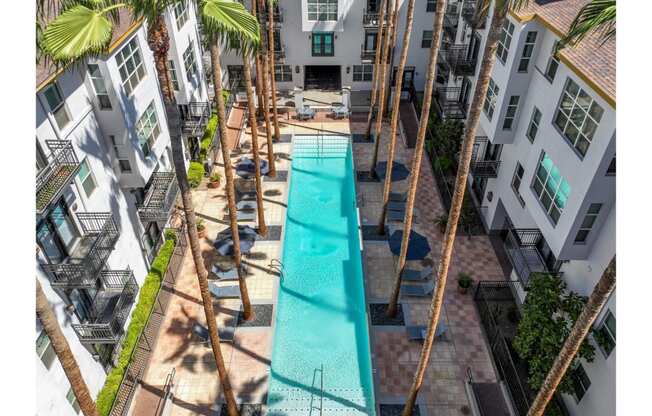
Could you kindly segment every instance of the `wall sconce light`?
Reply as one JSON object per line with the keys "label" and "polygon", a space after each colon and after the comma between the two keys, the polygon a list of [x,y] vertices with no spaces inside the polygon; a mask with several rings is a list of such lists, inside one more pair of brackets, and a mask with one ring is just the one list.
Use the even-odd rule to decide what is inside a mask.
{"label": "wall sconce light", "polygon": [[347,66],[346,69],[346,73],[349,74],[350,72],[350,66]]}
{"label": "wall sconce light", "polygon": [[491,191],[490,190],[487,194],[487,199],[490,203],[493,199],[493,192]]}
{"label": "wall sconce light", "polygon": [[298,75],[300,72],[300,66],[296,65],[295,67],[295,71]]}

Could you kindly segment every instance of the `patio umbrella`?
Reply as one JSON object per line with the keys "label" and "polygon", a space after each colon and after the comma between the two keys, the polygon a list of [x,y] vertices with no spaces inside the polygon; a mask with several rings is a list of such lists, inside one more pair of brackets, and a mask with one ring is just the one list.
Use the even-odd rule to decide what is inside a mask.
{"label": "patio umbrella", "polygon": [[[228,228],[218,234],[216,239],[213,245],[221,256],[233,255],[233,240],[230,228]],[[248,253],[253,248],[254,244],[258,237],[257,233],[251,226],[242,226],[238,225],[238,232],[240,239],[240,248],[242,253]]]}
{"label": "patio umbrella", "polygon": [[[410,236],[406,260],[423,260],[431,250],[431,248],[426,237],[412,230]],[[398,256],[400,253],[403,234],[403,230],[397,230],[390,236],[389,241],[390,250],[391,250],[393,254]]]}
{"label": "patio umbrella", "polygon": [[[255,164],[253,160],[248,158],[242,158],[235,167],[236,169],[236,174],[244,178],[252,178],[255,174]],[[263,159],[260,159],[260,164],[261,174],[265,175],[269,173],[269,166],[267,161]]]}
{"label": "patio umbrella", "polygon": [[[401,163],[393,162],[392,175],[392,181],[398,181],[406,179],[410,173],[406,166]],[[380,179],[384,180],[386,174],[387,168],[387,161],[377,163],[375,169],[375,173]]]}

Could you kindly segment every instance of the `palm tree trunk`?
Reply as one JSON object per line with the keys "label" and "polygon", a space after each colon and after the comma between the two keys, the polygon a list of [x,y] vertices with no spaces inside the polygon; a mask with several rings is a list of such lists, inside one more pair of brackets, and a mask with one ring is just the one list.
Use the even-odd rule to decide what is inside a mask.
{"label": "palm tree trunk", "polygon": [[388,69],[388,59],[395,12],[396,0],[389,0],[390,2],[388,14],[388,22],[387,35],[385,39],[383,50],[382,60],[380,69],[381,71],[378,88],[379,92],[378,103],[379,110],[376,119],[376,123],[375,130],[376,140],[374,144],[374,149],[370,171],[370,176],[375,178],[375,167],[377,163],[378,156],[381,138],[383,115],[385,104],[385,86]]}
{"label": "palm tree trunk", "polygon": [[77,363],[68,343],[60,327],[56,317],[45,295],[38,279],[36,279],[36,314],[40,321],[46,334],[50,340],[56,355],[72,388],[73,392],[82,412],[86,416],[99,416],[95,403],[83,378]]}
{"label": "palm tree trunk", "polygon": [[271,87],[272,107],[273,111],[274,137],[276,141],[280,140],[280,132],[278,120],[276,85],[275,77],[274,36],[274,19],[273,0],[268,0],[267,4],[268,8],[268,44],[269,66],[270,66],[269,71]]}
{"label": "palm tree trunk", "polygon": [[222,153],[226,182],[226,188],[227,200],[234,251],[233,257],[237,269],[240,294],[243,305],[243,319],[248,320],[253,319],[253,314],[249,297],[243,268],[241,266],[241,254],[236,213],[235,192],[233,174],[229,153],[226,141],[227,136],[224,99],[222,94],[221,75],[221,66],[219,56],[219,49],[216,42],[212,42],[210,47],[211,61],[213,72],[215,95],[217,101],[218,127],[220,131],[220,145]]}
{"label": "palm tree trunk", "polygon": [[257,113],[257,117],[260,119],[265,116],[263,106],[263,99],[262,76],[261,71],[262,67],[262,63],[257,52],[255,55],[255,62],[254,60],[256,77],[255,83],[256,85],[256,93],[258,98]]}
{"label": "palm tree trunk", "polygon": [[255,178],[256,198],[258,218],[258,233],[263,236],[267,236],[267,227],[265,222],[264,211],[262,196],[262,182],[260,164],[259,147],[258,140],[257,123],[255,114],[256,108],[254,104],[254,98],[252,90],[251,67],[248,56],[243,56],[243,63],[244,75],[246,86],[247,99],[249,118],[249,123],[251,128],[252,146],[253,155],[255,166]]}
{"label": "palm tree trunk", "polygon": [[406,27],[403,36],[402,49],[398,68],[395,79],[395,88],[390,126],[390,138],[388,144],[387,167],[383,192],[383,206],[378,231],[381,235],[385,234],[385,228],[384,224],[386,219],[387,209],[392,180],[391,180],[394,157],[397,130],[402,86],[404,69],[407,61],[411,31],[413,24],[414,0],[409,0],[406,19]]}
{"label": "palm tree trunk", "polygon": [[160,88],[165,101],[172,102],[174,98],[172,85],[169,75],[168,66],[169,35],[162,15],[159,15],[157,20],[151,25],[148,31],[148,44],[154,56],[155,66]]}
{"label": "palm tree trunk", "polygon": [[370,108],[365,133],[365,139],[370,139],[371,128],[372,124],[373,116],[377,98],[377,93],[380,75],[380,66],[383,47],[383,33],[387,31],[384,24],[387,0],[382,0],[378,20],[378,32],[376,40],[376,48],[375,59],[372,83]]}
{"label": "palm tree trunk", "polygon": [[616,286],[616,261],[615,256],[605,270],[601,278],[593,290],[588,300],[552,366],[528,412],[528,416],[542,416],[548,404],[565,374],[578,352],[581,345]]}
{"label": "palm tree trunk", "polygon": [[[389,106],[390,100],[391,83],[392,65],[396,46],[397,38],[397,33],[398,29],[397,24],[399,13],[399,6],[397,2],[393,19],[393,28],[390,40],[390,48],[387,63],[389,78],[389,82],[387,82],[385,95],[386,99],[386,106]],[[387,117],[390,115],[386,115]]]}
{"label": "palm tree trunk", "polygon": [[[436,326],[439,320],[453,247],[467,181],[475,136],[483,103],[487,92],[490,76],[496,59],[495,54],[501,30],[506,17],[507,5],[503,8],[494,10],[490,28],[488,32],[482,64],[466,124],[453,196],[441,252],[437,278],[437,287],[430,306],[428,328],[414,380],[407,398],[403,416],[410,416],[422,383],[434,342]],[[412,214],[416,185],[428,120],[436,62],[445,10],[445,1],[439,0],[436,6],[436,19],[431,50],[431,60],[427,84],[427,89],[424,93],[424,105],[422,110],[414,160],[413,159],[411,183],[408,196],[408,206],[399,262],[396,272],[397,285],[392,296],[392,303],[395,307],[400,287],[400,278],[405,262],[409,232],[411,228]]]}

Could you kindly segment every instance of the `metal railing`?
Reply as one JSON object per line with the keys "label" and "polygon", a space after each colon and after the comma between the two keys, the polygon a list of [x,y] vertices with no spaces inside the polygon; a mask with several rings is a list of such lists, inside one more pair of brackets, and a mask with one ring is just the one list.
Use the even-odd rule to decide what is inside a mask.
{"label": "metal railing", "polygon": [[501,164],[501,160],[491,159],[491,156],[488,152],[490,142],[486,136],[481,136],[475,138],[470,169],[474,178],[496,178]]}
{"label": "metal railing", "polygon": [[366,27],[377,27],[379,23],[379,13],[377,12],[370,12],[365,10],[363,13],[363,26]]}
{"label": "metal railing", "polygon": [[281,44],[279,48],[275,48],[274,51],[274,57],[276,61],[284,60],[286,57],[286,52],[285,45]]}
{"label": "metal railing", "polygon": [[181,117],[181,122],[183,134],[189,137],[201,137],[211,116],[211,106],[210,102],[191,102],[186,105],[181,105],[179,106]]}
{"label": "metal railing", "polygon": [[461,12],[461,16],[469,25],[475,29],[484,29],[486,21],[486,16],[480,16],[479,11],[483,9],[484,0],[465,0]]}
{"label": "metal railing", "polygon": [[365,49],[365,45],[361,43],[361,55],[360,53],[361,60],[371,61],[374,60],[376,54],[376,50],[374,49]]}
{"label": "metal railing", "polygon": [[442,52],[443,61],[456,76],[461,76],[474,75],[477,64],[477,57],[469,57],[468,44],[450,44]]}
{"label": "metal railing", "polygon": [[508,228],[504,242],[504,246],[507,256],[519,279],[524,288],[527,288],[530,278],[533,273],[551,273],[541,252],[538,245],[545,239],[539,229],[522,229]]}
{"label": "metal railing", "polygon": [[457,5],[449,5],[444,16],[443,27],[444,33],[451,41],[455,41],[458,25],[459,19],[459,15]]}
{"label": "metal railing", "polygon": [[80,164],[71,142],[66,140],[48,140],[46,142],[51,154],[47,157],[46,166],[37,173],[36,178],[36,212],[41,214],[60,193],[65,185],[72,181],[78,170]]}
{"label": "metal railing", "polygon": [[137,205],[139,217],[142,222],[167,222],[173,209],[179,190],[175,172],[156,172],[152,174],[146,189],[145,197],[142,203]]}
{"label": "metal railing", "polygon": [[459,87],[448,87],[444,88],[436,88],[434,95],[436,106],[441,118],[462,119],[466,117],[468,103],[462,102],[462,89]]}
{"label": "metal railing", "polygon": [[74,288],[96,288],[98,275],[103,268],[119,237],[120,233],[119,227],[110,213],[77,213],[77,218],[82,230],[83,235],[74,252],[63,263],[49,264],[43,264],[42,268],[48,276],[53,287]]}

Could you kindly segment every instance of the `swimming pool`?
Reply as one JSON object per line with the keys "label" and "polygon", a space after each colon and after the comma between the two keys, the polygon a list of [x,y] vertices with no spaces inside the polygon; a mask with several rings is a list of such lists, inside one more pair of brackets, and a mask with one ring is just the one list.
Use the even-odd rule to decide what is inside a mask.
{"label": "swimming pool", "polygon": [[279,290],[268,399],[268,415],[318,415],[323,414],[354,415],[375,415],[368,328],[366,313],[351,145],[349,136],[295,136],[293,142],[292,166],[282,259],[284,271]]}

